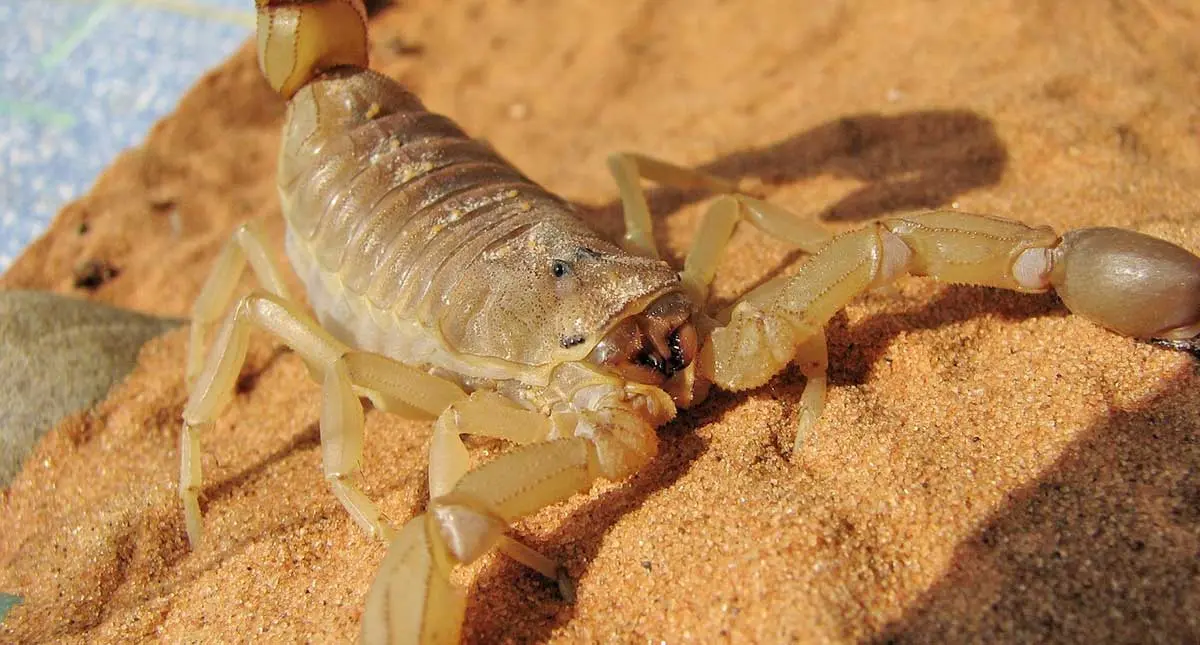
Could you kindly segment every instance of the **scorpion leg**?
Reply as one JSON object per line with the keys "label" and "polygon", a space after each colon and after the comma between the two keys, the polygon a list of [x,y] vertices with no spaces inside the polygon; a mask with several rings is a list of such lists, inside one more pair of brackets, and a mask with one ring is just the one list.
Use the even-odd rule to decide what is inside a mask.
{"label": "scorpion leg", "polygon": [[[465,434],[504,439],[520,445],[526,445],[546,440],[552,429],[550,417],[520,408],[508,399],[494,392],[477,390],[468,398],[452,403],[439,417],[435,425],[430,451],[429,486],[431,500],[450,493],[468,470],[468,454],[460,435]],[[560,564],[508,536],[501,536],[498,547],[511,558],[558,582],[564,597],[570,598],[572,594],[569,580]]]}
{"label": "scorpion leg", "polygon": [[461,388],[453,383],[380,354],[351,350],[343,355],[355,394],[370,399],[376,408],[386,412],[417,420],[434,420],[453,403],[467,397]]}
{"label": "scorpion leg", "polygon": [[[650,210],[638,180],[643,179],[685,190],[701,189],[736,199],[741,207],[737,215],[754,225],[768,235],[783,240],[811,253],[830,237],[823,227],[796,217],[784,209],[764,201],[740,193],[738,181],[715,176],[637,153],[614,153],[608,157],[608,166],[617,184],[622,204],[626,227],[623,246],[632,253],[655,258],[659,257],[653,234]],[[715,257],[719,257],[723,242],[715,249]],[[730,233],[737,217],[728,222]]]}
{"label": "scorpion leg", "polygon": [[799,405],[800,410],[797,419],[797,431],[793,446],[793,453],[799,452],[822,414],[826,399],[828,359],[827,341],[822,328],[800,345],[794,360],[799,366],[802,374],[806,377],[806,383],[801,395]]}
{"label": "scorpion leg", "polygon": [[257,279],[267,291],[285,300],[292,300],[281,278],[279,267],[267,252],[261,220],[255,219],[240,225],[223,247],[213,268],[205,282],[193,307],[186,375],[186,381],[190,387],[195,383],[203,363],[204,340],[231,303],[240,279],[248,261]]}
{"label": "scorpion leg", "polygon": [[359,396],[367,396],[384,410],[431,418],[465,394],[453,384],[378,355],[351,351],[293,304],[277,296],[258,292],[244,297],[226,317],[182,415],[180,496],[183,502],[189,540],[195,548],[203,537],[198,497],[202,479],[199,433],[210,425],[232,398],[233,386],[244,361],[251,324],[277,336],[317,370],[323,381],[323,404],[320,425],[324,474],[336,497],[365,532],[382,539],[391,538],[391,529],[376,505],[363,494],[355,482],[363,443],[363,411]]}
{"label": "scorpion leg", "polygon": [[190,393],[183,415],[184,422],[181,437],[181,466],[180,495],[183,503],[189,540],[195,548],[203,537],[198,497],[202,476],[200,458],[199,431],[209,427],[231,399],[236,380],[245,359],[251,322],[281,338],[311,364],[331,365],[348,349],[300,311],[297,306],[279,297],[256,291],[240,300],[226,318]]}
{"label": "scorpion leg", "polygon": [[1142,338],[1180,339],[1200,334],[1200,257],[1160,239],[1125,230],[1107,228],[1074,230],[1060,237],[1047,227],[1034,228],[1011,220],[951,211],[940,211],[886,219],[859,230],[836,237],[783,282],[774,281],[752,291],[718,316],[718,325],[700,354],[701,368],[725,389],[738,390],[759,386],[790,363],[798,351],[823,328],[828,319],[860,293],[885,284],[906,273],[928,276],[950,282],[998,287],[1032,294],[1056,288],[1070,310],[1119,333]]}
{"label": "scorpion leg", "polygon": [[609,156],[607,163],[619,190],[626,226],[623,242],[625,249],[631,253],[654,258],[660,258],[654,238],[650,211],[639,181],[642,177],[680,188],[704,189],[717,193],[733,193],[737,191],[737,182],[713,176],[697,171],[688,169],[635,153],[615,153]]}
{"label": "scorpion leg", "polygon": [[359,488],[357,479],[364,441],[363,433],[364,413],[360,400],[354,392],[346,362],[339,357],[326,369],[322,391],[322,404],[320,427],[323,471],[334,495],[360,527],[371,536],[389,543],[394,536],[389,521],[372,501]]}
{"label": "scorpion leg", "polygon": [[[692,246],[686,258],[681,278],[693,301],[701,306],[707,305],[711,283],[721,256],[738,222],[744,219],[765,233],[812,254],[832,237],[816,223],[807,223],[766,202],[740,195],[724,195],[715,200],[704,215]],[[827,386],[827,346],[823,328],[818,328],[798,347],[795,358],[806,380],[800,400],[794,451],[798,451],[821,415],[825,403]],[[778,291],[787,282],[785,276],[762,285],[760,289],[766,292]]]}
{"label": "scorpion leg", "polygon": [[[705,189],[722,194],[706,210],[685,260],[681,279],[693,302],[703,307],[708,301],[710,287],[720,260],[737,224],[744,220],[765,234],[811,254],[816,252],[833,237],[827,230],[815,222],[800,218],[779,206],[738,192],[738,183],[641,155],[617,152],[609,157],[609,167],[619,187],[626,219],[625,247],[632,251],[656,257],[648,206],[638,182],[639,178],[683,189]],[[807,380],[800,401],[796,450],[819,418],[826,398],[827,349],[823,329],[819,329],[798,348],[796,359]],[[785,281],[778,279],[761,287],[765,290],[777,290]]]}
{"label": "scorpion leg", "polygon": [[468,470],[468,454],[460,435],[467,434],[503,439],[522,445],[545,440],[551,431],[550,417],[520,408],[496,392],[482,391],[473,392],[469,397],[449,405],[435,423],[430,451],[429,488],[431,499],[448,493]]}
{"label": "scorpion leg", "polygon": [[709,290],[718,264],[739,221],[746,221],[765,234],[811,254],[817,251],[832,238],[831,234],[818,224],[801,220],[783,209],[762,200],[739,194],[726,194],[717,198],[704,213],[691,248],[686,256],[681,278],[694,303],[704,304],[708,303]]}
{"label": "scorpion leg", "polygon": [[457,642],[463,614],[463,598],[448,580],[453,565],[470,563],[497,546],[505,550],[503,532],[514,521],[590,488],[596,478],[624,479],[644,466],[657,453],[657,438],[651,425],[631,412],[616,408],[583,412],[574,437],[523,445],[463,475],[449,492],[431,501],[427,513],[412,520],[392,543],[380,571],[369,589],[362,627],[363,642]]}
{"label": "scorpion leg", "polygon": [[324,370],[322,411],[320,423],[323,473],[335,496],[355,521],[369,535],[388,542],[395,536],[387,519],[361,490],[357,482],[364,440],[364,415],[360,396],[368,397],[379,409],[413,418],[431,418],[467,396],[457,385],[378,354],[356,351],[347,351]]}

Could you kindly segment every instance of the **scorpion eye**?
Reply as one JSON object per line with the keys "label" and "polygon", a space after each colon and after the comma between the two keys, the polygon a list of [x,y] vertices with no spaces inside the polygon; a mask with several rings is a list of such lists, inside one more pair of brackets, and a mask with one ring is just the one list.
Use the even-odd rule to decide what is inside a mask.
{"label": "scorpion eye", "polygon": [[585,342],[586,338],[584,335],[574,335],[572,336],[568,336],[561,339],[560,344],[564,349],[569,349]]}
{"label": "scorpion eye", "polygon": [[570,267],[567,262],[560,260],[554,260],[551,266],[551,271],[554,277],[559,278],[565,277],[570,271]]}

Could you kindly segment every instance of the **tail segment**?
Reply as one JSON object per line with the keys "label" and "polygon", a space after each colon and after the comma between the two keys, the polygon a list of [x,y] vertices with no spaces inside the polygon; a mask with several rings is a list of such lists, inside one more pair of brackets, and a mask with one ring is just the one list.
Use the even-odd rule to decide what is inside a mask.
{"label": "tail segment", "polygon": [[366,10],[361,0],[256,0],[258,14],[257,27],[257,46],[259,66],[270,85],[286,99],[290,99],[300,88],[325,71],[341,66],[368,67],[368,41],[366,23]]}

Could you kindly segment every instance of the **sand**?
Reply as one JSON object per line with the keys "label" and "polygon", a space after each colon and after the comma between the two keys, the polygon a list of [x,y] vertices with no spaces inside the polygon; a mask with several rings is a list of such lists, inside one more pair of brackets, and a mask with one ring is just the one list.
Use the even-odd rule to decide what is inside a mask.
{"label": "sand", "polygon": [[[1053,295],[1029,296],[904,278],[891,293],[867,294],[830,324],[831,386],[825,416],[802,450],[792,453],[792,421],[804,379],[793,369],[750,394],[719,394],[661,430],[661,456],[628,483],[606,484],[520,523],[515,532],[566,565],[579,587],[575,604],[563,603],[552,585],[501,557],[486,559],[471,586],[465,632],[471,642],[1179,642],[1200,640],[1200,375],[1195,358],[1116,336],[1066,312]],[[495,146],[536,180],[577,202],[603,232],[617,233],[621,218],[603,158],[614,149],[636,150],[760,183],[772,201],[841,231],[887,215],[935,207],[999,214],[1057,227],[1124,225],[1200,251],[1200,110],[1200,13],[1186,0],[1095,3],[772,2],[738,3],[706,1],[445,3],[421,0],[384,12],[373,23],[374,63]],[[7,642],[343,642],[353,640],[366,588],[384,552],[352,524],[321,481],[317,390],[298,358],[257,337],[234,404],[204,440],[206,545],[189,552],[175,493],[186,329],[148,343],[133,374],[94,409],[67,419],[45,438],[0,503],[0,589],[26,598],[0,628]],[[43,288],[162,315],[185,315],[221,244],[238,221],[261,216],[279,253],[282,229],[272,179],[282,107],[260,80],[248,47],[200,81],[140,147],[124,154],[0,280],[3,288]],[[398,521],[421,511],[430,427],[369,411],[364,488]],[[716,288],[725,301],[800,258],[748,229],[737,234]],[[651,197],[668,257],[681,259],[706,202],[703,196],[655,189]],[[73,287],[80,260],[100,260],[117,272],[89,290]],[[475,453],[483,460],[504,446],[480,442]]]}

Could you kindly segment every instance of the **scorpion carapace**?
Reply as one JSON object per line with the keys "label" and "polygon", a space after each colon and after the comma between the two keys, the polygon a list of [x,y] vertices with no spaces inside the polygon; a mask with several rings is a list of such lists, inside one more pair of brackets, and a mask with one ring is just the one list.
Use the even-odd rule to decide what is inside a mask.
{"label": "scorpion carapace", "polygon": [[[794,363],[808,380],[799,402],[798,443],[819,417],[825,400],[825,324],[857,295],[907,274],[1034,293],[1056,288],[1069,309],[1126,336],[1180,340],[1200,333],[1200,258],[1166,241],[1119,229],[1084,229],[1064,234],[999,218],[948,211],[889,218],[833,238],[821,227],[738,190],[738,184],[638,155],[617,154],[609,162],[623,202],[627,232],[619,245],[589,230],[567,203],[544,190],[393,81],[368,69],[365,13],[360,0],[258,0],[259,62],[268,81],[290,103],[279,165],[279,191],[287,226],[287,251],[320,324],[289,296],[254,221],[241,226],[227,244],[195,304],[187,375],[192,390],[182,417],[180,490],[190,542],[201,541],[199,436],[230,399],[252,326],[271,332],[299,354],[322,384],[321,442],[324,473],[333,493],[362,528],[390,545],[363,614],[363,637],[368,642],[454,642],[460,631],[465,601],[450,581],[451,570],[495,548],[569,587],[559,565],[504,534],[511,522],[591,487],[596,478],[623,479],[642,468],[657,452],[655,429],[704,396],[709,383],[731,391],[759,386]],[[428,510],[397,530],[356,483],[363,442],[362,396],[387,412],[432,419]],[[709,312],[707,293],[722,251],[740,221],[812,254],[796,273],[766,282],[723,311]],[[659,259],[640,179],[720,193],[707,210],[681,272]],[[462,434],[502,438],[520,446],[471,470]],[[233,304],[236,283],[248,262],[264,287]],[[220,323],[212,349],[204,356],[204,338]]]}

